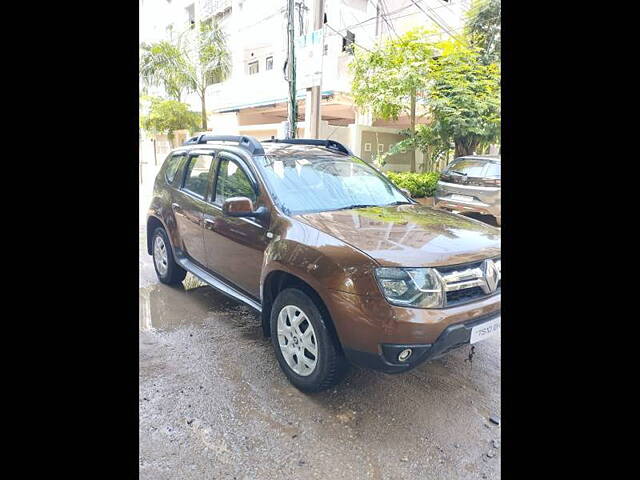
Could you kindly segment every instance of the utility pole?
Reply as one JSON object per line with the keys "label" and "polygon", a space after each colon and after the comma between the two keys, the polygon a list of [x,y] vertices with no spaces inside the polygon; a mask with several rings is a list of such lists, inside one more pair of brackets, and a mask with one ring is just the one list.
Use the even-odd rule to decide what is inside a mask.
{"label": "utility pole", "polygon": [[[308,128],[307,130],[311,138],[319,138],[320,128],[320,103],[321,95],[320,91],[321,85],[317,85],[307,89],[305,104],[306,102],[305,117]],[[322,29],[324,24],[324,0],[314,0],[313,13],[313,32]],[[323,62],[324,46],[321,46],[320,57],[319,61]]]}
{"label": "utility pole", "polygon": [[[416,103],[416,92],[415,87],[411,90],[410,100],[411,104],[410,105],[411,112],[410,113],[410,126],[411,136],[413,137],[415,133]],[[414,146],[410,153],[410,171],[415,173],[416,169],[416,151]]]}
{"label": "utility pole", "polygon": [[290,139],[296,137],[296,133],[297,127],[296,123],[297,117],[296,90],[295,63],[294,38],[294,0],[288,0],[287,13],[288,50],[287,51],[287,80],[289,84],[288,95],[288,121],[286,138]]}

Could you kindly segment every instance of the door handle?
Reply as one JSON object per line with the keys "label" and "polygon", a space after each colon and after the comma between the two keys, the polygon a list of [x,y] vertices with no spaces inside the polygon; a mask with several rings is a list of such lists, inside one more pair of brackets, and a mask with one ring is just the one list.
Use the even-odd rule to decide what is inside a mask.
{"label": "door handle", "polygon": [[213,219],[208,218],[204,218],[205,229],[207,225],[210,225],[212,230],[215,226],[215,220]]}
{"label": "door handle", "polygon": [[177,203],[172,203],[172,208],[177,211],[181,211],[182,209],[182,207]]}

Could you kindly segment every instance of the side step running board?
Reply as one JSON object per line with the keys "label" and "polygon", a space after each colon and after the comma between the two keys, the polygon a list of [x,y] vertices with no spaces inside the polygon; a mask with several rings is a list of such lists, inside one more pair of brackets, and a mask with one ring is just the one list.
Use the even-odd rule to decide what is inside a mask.
{"label": "side step running board", "polygon": [[176,255],[175,260],[180,266],[212,287],[231,298],[246,304],[261,313],[262,309],[262,305],[250,297],[231,286],[217,277],[207,272],[190,260],[181,255]]}

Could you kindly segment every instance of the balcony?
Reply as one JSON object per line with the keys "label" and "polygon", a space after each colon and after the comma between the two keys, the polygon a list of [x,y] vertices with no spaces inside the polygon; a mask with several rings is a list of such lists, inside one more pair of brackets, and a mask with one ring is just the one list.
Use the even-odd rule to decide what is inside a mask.
{"label": "balcony", "polygon": [[205,19],[209,17],[223,12],[228,9],[232,7],[232,0],[201,0],[199,3],[199,14],[201,19]]}

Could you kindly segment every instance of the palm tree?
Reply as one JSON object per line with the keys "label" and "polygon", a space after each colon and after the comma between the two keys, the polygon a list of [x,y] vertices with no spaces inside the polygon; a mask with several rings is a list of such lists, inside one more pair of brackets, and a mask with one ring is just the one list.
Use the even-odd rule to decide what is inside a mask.
{"label": "palm tree", "polygon": [[169,97],[177,101],[181,101],[182,92],[188,87],[188,79],[183,74],[186,66],[180,64],[184,62],[182,53],[177,45],[167,41],[161,41],[153,44],[142,44],[141,48],[143,52],[140,62],[140,75],[144,84],[148,86],[162,86]]}
{"label": "palm tree", "polygon": [[226,37],[216,22],[212,21],[200,24],[199,28],[190,28],[178,36],[175,42],[171,40],[165,40],[151,44],[142,44],[143,53],[140,62],[140,74],[145,85],[162,86],[168,95],[179,101],[183,91],[196,92],[201,102],[201,112],[202,130],[207,130],[207,122],[205,94],[207,89],[211,84],[218,83],[226,79],[230,70],[230,55],[226,42]]}

